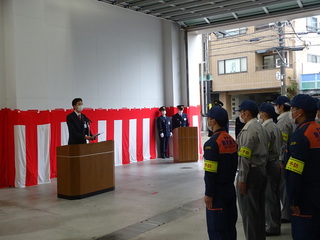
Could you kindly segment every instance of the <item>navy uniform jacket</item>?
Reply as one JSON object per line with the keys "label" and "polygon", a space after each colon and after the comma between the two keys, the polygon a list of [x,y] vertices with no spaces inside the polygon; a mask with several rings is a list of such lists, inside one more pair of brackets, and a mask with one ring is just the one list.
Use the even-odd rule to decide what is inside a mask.
{"label": "navy uniform jacket", "polygon": [[[299,199],[304,196],[303,191],[310,190],[315,198],[320,192],[320,173],[319,175],[320,167],[320,126],[314,121],[308,120],[298,126],[291,136],[288,146],[288,151],[286,169],[286,179],[289,202],[289,206],[299,206]],[[320,196],[317,196],[318,199]]]}
{"label": "navy uniform jacket", "polygon": [[165,117],[163,116],[159,116],[157,119],[157,125],[159,134],[162,133],[164,133],[164,137],[170,137],[170,132],[172,131],[170,118],[166,116]]}
{"label": "navy uniform jacket", "polygon": [[[237,148],[237,144],[235,140],[222,128],[215,131],[212,136],[204,145],[204,154],[205,164],[204,168],[205,172],[205,176],[204,178],[206,187],[205,191],[205,195],[210,197],[214,197],[217,192],[226,191],[231,194],[235,194],[234,182],[237,169],[238,159]],[[226,188],[229,186],[232,188],[232,192],[228,192],[229,189]]]}
{"label": "navy uniform jacket", "polygon": [[86,143],[85,135],[89,135],[88,132],[87,124],[86,123],[86,119],[89,119],[83,114],[81,114],[81,120],[80,120],[75,112],[73,112],[68,115],[67,116],[67,122],[69,133],[69,138],[68,143],[69,145],[76,144],[82,144]]}
{"label": "navy uniform jacket", "polygon": [[176,114],[172,116],[172,129],[174,129],[178,127],[187,127],[189,126],[187,114],[186,113],[182,113],[182,116],[179,115],[179,113],[176,113]]}

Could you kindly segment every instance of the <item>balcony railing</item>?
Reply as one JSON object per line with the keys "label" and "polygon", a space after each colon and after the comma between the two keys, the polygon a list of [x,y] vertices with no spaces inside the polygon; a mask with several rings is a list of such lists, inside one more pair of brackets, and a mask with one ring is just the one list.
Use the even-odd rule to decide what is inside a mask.
{"label": "balcony railing", "polygon": [[[268,65],[262,65],[256,66],[256,71],[270,70],[279,69],[280,69],[280,66],[275,64],[270,65],[270,64]],[[287,63],[286,68],[292,68],[293,66],[293,64],[288,64]]]}

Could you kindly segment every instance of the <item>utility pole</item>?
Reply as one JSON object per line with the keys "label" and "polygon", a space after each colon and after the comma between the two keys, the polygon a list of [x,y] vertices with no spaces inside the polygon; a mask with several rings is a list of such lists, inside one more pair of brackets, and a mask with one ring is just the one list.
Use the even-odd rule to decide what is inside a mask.
{"label": "utility pole", "polygon": [[204,104],[206,111],[208,110],[207,107],[210,102],[210,97],[211,89],[209,89],[210,84],[209,83],[209,71],[210,73],[209,66],[209,33],[207,33],[205,34],[204,47],[204,68],[205,86],[206,91],[205,93],[204,100]]}
{"label": "utility pole", "polygon": [[280,22],[275,23],[275,24],[278,29],[279,48],[280,51],[278,52],[280,59],[280,71],[281,89],[281,94],[282,96],[286,96],[287,95],[286,82],[286,61],[284,49],[285,41],[284,43],[284,38],[283,27],[282,22]]}

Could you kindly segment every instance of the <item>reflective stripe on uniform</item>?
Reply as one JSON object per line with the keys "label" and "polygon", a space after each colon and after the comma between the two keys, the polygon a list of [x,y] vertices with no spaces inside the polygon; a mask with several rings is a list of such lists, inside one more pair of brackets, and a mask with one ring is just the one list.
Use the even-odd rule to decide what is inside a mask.
{"label": "reflective stripe on uniform", "polygon": [[248,159],[250,159],[252,154],[252,150],[250,148],[244,147],[242,146],[239,151],[238,154],[240,156],[244,157]]}
{"label": "reflective stripe on uniform", "polygon": [[216,173],[217,171],[218,166],[218,162],[215,161],[205,160],[204,165],[204,171]]}
{"label": "reflective stripe on uniform", "polygon": [[284,132],[282,132],[283,141],[286,142],[288,141],[288,134]]}
{"label": "reflective stripe on uniform", "polygon": [[292,171],[299,174],[302,174],[304,167],[305,163],[304,162],[299,160],[292,157],[290,157],[288,162],[286,166],[286,168],[287,170]]}

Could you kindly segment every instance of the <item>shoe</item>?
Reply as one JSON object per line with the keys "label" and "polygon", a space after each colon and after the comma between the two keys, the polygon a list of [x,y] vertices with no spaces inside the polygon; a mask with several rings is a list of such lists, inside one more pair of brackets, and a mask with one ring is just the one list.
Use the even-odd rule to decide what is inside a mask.
{"label": "shoe", "polygon": [[281,223],[291,223],[291,220],[282,218],[281,221]]}
{"label": "shoe", "polygon": [[170,156],[169,155],[165,155],[166,158],[170,158]]}
{"label": "shoe", "polygon": [[266,230],[266,236],[279,236],[280,234],[280,232],[267,232]]}

